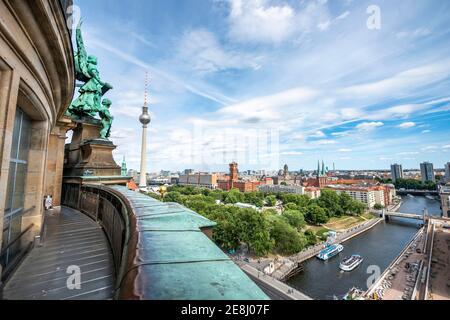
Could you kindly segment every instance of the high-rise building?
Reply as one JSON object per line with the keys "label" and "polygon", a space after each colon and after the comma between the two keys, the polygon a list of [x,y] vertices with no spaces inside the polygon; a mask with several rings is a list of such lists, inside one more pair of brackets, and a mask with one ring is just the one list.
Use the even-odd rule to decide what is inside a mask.
{"label": "high-rise building", "polygon": [[445,164],[445,182],[448,183],[450,182],[450,162],[449,162]]}
{"label": "high-rise building", "polygon": [[142,135],[141,158],[140,180],[139,187],[142,188],[147,188],[147,184],[146,163],[147,159],[146,155],[147,151],[146,146],[147,148],[147,129],[148,125],[151,121],[151,118],[148,112],[147,99],[147,79],[146,77],[145,92],[145,98],[144,105],[142,108],[142,113],[139,119],[143,126]]}
{"label": "high-rise building", "polygon": [[391,164],[391,176],[392,180],[394,183],[399,179],[403,179],[403,172],[402,165],[397,164],[393,164],[392,166]]}
{"label": "high-rise building", "polygon": [[426,182],[430,181],[434,182],[436,181],[435,176],[433,164],[428,162],[425,162],[420,164],[421,172],[422,182]]}

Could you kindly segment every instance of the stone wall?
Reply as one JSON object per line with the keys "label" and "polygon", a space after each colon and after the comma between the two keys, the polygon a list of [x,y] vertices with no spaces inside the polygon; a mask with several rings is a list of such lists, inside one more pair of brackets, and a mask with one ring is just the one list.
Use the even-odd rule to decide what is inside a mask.
{"label": "stone wall", "polygon": [[10,0],[0,0],[0,252],[5,209],[5,205],[9,173],[12,137],[16,110],[19,106],[31,120],[31,142],[28,159],[24,197],[24,207],[22,219],[22,231],[32,224],[34,228],[23,237],[22,242],[29,242],[39,233],[43,218],[43,195],[52,194],[58,205],[61,185],[65,135],[67,128],[63,115],[73,96],[74,89],[73,50],[64,12],[71,1],[45,0],[22,1]]}

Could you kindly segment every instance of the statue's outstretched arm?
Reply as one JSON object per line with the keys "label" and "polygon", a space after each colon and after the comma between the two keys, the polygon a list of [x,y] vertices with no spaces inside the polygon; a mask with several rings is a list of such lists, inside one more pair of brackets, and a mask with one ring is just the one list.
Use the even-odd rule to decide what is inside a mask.
{"label": "statue's outstretched arm", "polygon": [[77,76],[78,80],[82,81],[86,81],[86,78],[89,79],[91,78],[87,66],[88,65],[87,58],[87,53],[85,48],[83,39],[81,31],[81,26],[82,22],[81,20],[77,27],[76,32],[77,52],[75,61],[77,73],[81,73]]}

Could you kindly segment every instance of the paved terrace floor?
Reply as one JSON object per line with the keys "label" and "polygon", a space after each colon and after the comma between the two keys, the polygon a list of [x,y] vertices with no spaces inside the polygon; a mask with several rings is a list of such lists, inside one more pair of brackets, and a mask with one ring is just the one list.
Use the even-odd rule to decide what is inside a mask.
{"label": "paved terrace floor", "polygon": [[[94,221],[80,212],[68,208],[62,207],[61,211],[49,211],[46,216],[44,242],[43,246],[34,248],[15,272],[4,288],[3,298],[13,300],[63,300],[67,299],[96,300],[112,299],[115,280],[112,254],[106,237],[100,226]],[[81,270],[81,289],[69,290],[67,286],[68,275],[67,270],[69,266],[78,266]]]}

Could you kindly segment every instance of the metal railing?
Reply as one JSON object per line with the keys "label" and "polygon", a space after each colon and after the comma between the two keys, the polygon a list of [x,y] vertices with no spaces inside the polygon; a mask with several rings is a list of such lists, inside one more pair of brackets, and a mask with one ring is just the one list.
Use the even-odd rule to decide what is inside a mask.
{"label": "metal railing", "polygon": [[129,214],[131,210],[118,193],[108,187],[89,185],[82,186],[78,184],[63,184],[62,197],[62,203],[63,205],[80,211],[99,223],[102,227],[108,239],[113,255],[116,278],[120,279],[123,265],[126,261],[125,257],[126,251],[126,245],[128,241],[129,223]]}
{"label": "metal railing", "polygon": [[[12,261],[8,262],[5,268],[2,272],[1,276],[0,283],[8,278],[19,264],[22,259],[30,250],[33,244],[31,240],[28,244],[22,245],[19,251],[15,256]],[[0,253],[0,260],[7,255],[10,248],[21,240],[34,226],[34,224],[30,224],[27,228],[23,230],[20,234],[11,241],[5,245],[2,249]]]}

